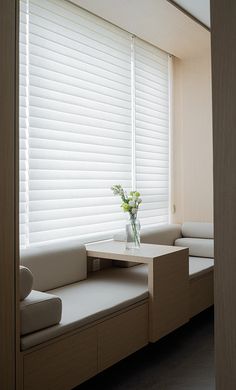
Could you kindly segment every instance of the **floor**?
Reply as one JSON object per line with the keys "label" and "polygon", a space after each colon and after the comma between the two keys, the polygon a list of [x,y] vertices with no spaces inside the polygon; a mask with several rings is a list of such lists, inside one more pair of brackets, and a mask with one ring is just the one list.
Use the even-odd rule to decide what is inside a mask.
{"label": "floor", "polygon": [[213,333],[213,309],[209,309],[200,315],[191,320],[189,323],[158,342],[154,344],[149,345],[131,356],[127,358],[76,388],[76,390],[100,389],[109,390],[127,390],[131,389],[138,390],[147,389],[154,390],[214,390],[214,374]]}

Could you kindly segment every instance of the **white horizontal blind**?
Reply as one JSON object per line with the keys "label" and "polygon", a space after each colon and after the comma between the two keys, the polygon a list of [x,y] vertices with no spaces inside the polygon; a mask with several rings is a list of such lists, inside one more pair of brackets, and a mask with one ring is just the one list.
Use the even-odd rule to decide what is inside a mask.
{"label": "white horizontal blind", "polygon": [[130,66],[130,35],[125,32],[67,2],[58,0],[29,0],[29,240],[30,244],[72,237],[85,237],[111,231],[123,227],[123,215],[119,207],[119,200],[113,196],[110,187],[118,182],[127,188],[131,188],[131,138],[130,99],[131,89]]}
{"label": "white horizontal blind", "polygon": [[[137,39],[133,39],[130,34],[64,0],[21,0],[20,62],[21,160],[21,246],[34,245],[55,240],[74,238],[85,240],[112,236],[113,232],[124,227],[124,215],[119,206],[120,200],[113,195],[110,188],[113,184],[120,184],[129,191],[133,184],[142,194],[143,204],[140,216],[142,225],[165,222],[168,211],[168,195],[165,191],[168,187],[168,122],[166,118],[168,111],[168,91],[165,86],[168,81],[167,54]],[[162,85],[162,89],[158,92],[151,86],[153,79]],[[132,47],[135,40],[135,66]],[[132,158],[132,147],[137,159]],[[132,143],[132,131],[136,141]]]}
{"label": "white horizontal blind", "polygon": [[169,214],[169,99],[168,54],[151,45],[136,38],[134,43],[135,63],[135,125],[136,187],[142,195],[143,203],[140,209],[139,216],[142,226],[157,224],[168,222]]}

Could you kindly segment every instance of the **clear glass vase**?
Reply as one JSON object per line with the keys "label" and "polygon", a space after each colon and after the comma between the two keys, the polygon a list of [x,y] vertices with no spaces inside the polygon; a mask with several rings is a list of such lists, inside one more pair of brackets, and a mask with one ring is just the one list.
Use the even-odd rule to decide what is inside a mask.
{"label": "clear glass vase", "polygon": [[136,249],[140,247],[140,223],[136,216],[130,216],[129,222],[126,225],[126,249]]}

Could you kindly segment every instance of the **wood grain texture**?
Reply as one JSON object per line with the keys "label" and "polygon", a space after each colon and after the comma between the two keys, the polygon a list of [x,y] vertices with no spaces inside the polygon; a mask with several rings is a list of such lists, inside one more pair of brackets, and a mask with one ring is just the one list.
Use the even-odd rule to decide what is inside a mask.
{"label": "wood grain texture", "polygon": [[109,320],[102,323],[98,326],[99,358],[98,364],[100,371],[105,369],[122,359],[148,344],[148,303],[137,307]]}
{"label": "wood grain texture", "polygon": [[191,278],[189,282],[189,314],[190,318],[191,318],[214,304],[214,274],[212,269],[212,271],[196,277]]}
{"label": "wood grain texture", "polygon": [[45,347],[24,356],[24,390],[56,390],[68,390],[76,386],[97,373],[97,326],[91,328]]}
{"label": "wood grain texture", "polygon": [[148,265],[149,309],[149,341],[154,342],[189,321],[189,279],[188,256],[188,249],[183,248],[183,250],[174,252],[160,257]]}
{"label": "wood grain texture", "polygon": [[17,140],[18,118],[17,99],[18,93],[17,88],[16,73],[17,63],[16,59],[17,13],[17,1],[13,0],[1,0],[0,5],[1,10],[0,15],[0,51],[1,55],[0,64],[0,132],[1,136],[0,149],[0,177],[1,181],[0,192],[0,303],[0,337],[1,341],[0,354],[0,389],[9,390],[15,389],[16,383],[16,362],[15,358],[16,346],[15,330],[16,322],[16,275],[18,239],[18,190],[16,169],[17,171]]}
{"label": "wood grain texture", "polygon": [[182,247],[161,245],[145,244],[141,244],[140,249],[126,250],[124,242],[110,240],[110,241],[86,245],[87,252],[87,256],[93,258],[97,258],[144,263],[148,265],[148,279],[149,301],[149,341],[154,342],[161,338],[185,323],[189,320],[189,277],[188,254],[188,249]]}
{"label": "wood grain texture", "polygon": [[212,76],[213,98],[213,144],[214,166],[214,204],[215,254],[215,348],[216,374],[216,390],[236,390],[236,253],[235,249],[236,237],[236,77],[235,73],[236,67],[236,2],[229,0],[211,0],[212,48]]}

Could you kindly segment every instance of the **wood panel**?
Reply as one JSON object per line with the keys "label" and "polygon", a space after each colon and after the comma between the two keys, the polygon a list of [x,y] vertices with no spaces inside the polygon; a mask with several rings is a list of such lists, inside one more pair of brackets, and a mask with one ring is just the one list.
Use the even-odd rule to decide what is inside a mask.
{"label": "wood panel", "polygon": [[133,353],[144,346],[148,343],[148,303],[146,303],[109,320],[106,321],[99,325],[98,329],[99,357],[99,371],[103,370],[114,364],[120,360]]}
{"label": "wood panel", "polygon": [[188,309],[189,301],[189,280],[188,257],[188,249],[181,248],[184,250],[174,252],[170,254],[160,257],[148,266],[149,303],[149,341],[154,342],[161,338],[185,323],[189,320],[189,314]]}
{"label": "wood panel", "polygon": [[217,390],[236,390],[236,253],[235,249],[236,237],[236,106],[236,22],[236,1],[211,0],[212,29],[212,76],[213,98],[213,144],[214,166],[214,218],[215,240],[215,336],[216,386]]}
{"label": "wood panel", "polygon": [[24,390],[68,390],[76,386],[97,373],[97,326],[91,328],[69,337],[63,339],[24,356]]}
{"label": "wood panel", "polygon": [[190,318],[198,314],[202,311],[213,305],[214,301],[214,294],[213,271],[204,274],[190,279],[189,288],[190,289],[189,293],[190,297],[189,306],[189,314]]}
{"label": "wood panel", "polygon": [[17,93],[16,69],[17,65],[16,56],[16,28],[17,2],[13,0],[1,0],[0,5],[1,10],[0,15],[0,51],[1,55],[0,62],[0,132],[1,136],[0,143],[0,179],[1,183],[0,188],[0,252],[0,337],[1,341],[0,354],[0,389],[9,390],[15,389],[16,384],[15,371],[15,357],[16,345],[15,333],[16,317],[15,313],[16,305],[16,291],[15,284],[16,274],[15,270],[16,265],[18,236],[18,203],[17,169],[17,132],[18,124]]}

